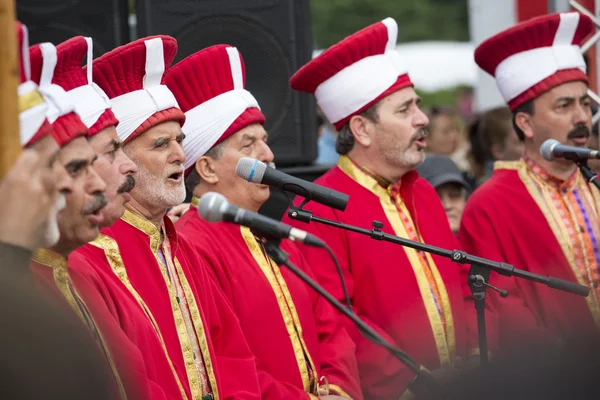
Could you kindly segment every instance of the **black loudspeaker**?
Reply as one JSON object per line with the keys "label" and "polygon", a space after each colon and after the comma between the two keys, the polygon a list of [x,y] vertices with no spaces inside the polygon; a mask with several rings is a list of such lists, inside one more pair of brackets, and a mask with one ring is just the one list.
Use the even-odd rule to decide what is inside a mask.
{"label": "black loudspeaker", "polygon": [[117,0],[16,0],[17,18],[28,27],[30,44],[45,42],[50,42],[56,45],[75,36],[79,35],[92,37],[94,41],[94,56],[96,57],[114,48],[130,41],[128,21],[128,6],[127,1]]}
{"label": "black loudspeaker", "polygon": [[310,21],[310,0],[137,0],[137,24],[139,38],[156,34],[166,34],[176,38],[179,46],[176,62],[204,48],[217,44],[229,44],[239,49],[244,59],[246,70],[246,87],[257,99],[266,118],[265,128],[269,133],[269,144],[275,155],[275,162],[282,166],[309,164],[316,158],[316,125],[315,104],[313,96],[293,91],[289,86],[289,77],[312,58],[312,39]]}

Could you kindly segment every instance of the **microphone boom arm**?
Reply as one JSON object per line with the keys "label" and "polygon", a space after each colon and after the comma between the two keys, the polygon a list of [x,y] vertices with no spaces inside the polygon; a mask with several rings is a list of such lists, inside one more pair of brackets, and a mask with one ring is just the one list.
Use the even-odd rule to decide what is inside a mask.
{"label": "microphone boom arm", "polygon": [[352,321],[367,339],[376,344],[383,347],[387,350],[397,359],[414,373],[417,377],[408,385],[412,392],[417,395],[423,391],[429,391],[437,389],[437,383],[430,374],[427,369],[420,365],[410,356],[402,350],[393,346],[371,327],[366,323],[351,310],[347,308],[315,281],[309,277],[306,273],[289,261],[288,254],[279,247],[279,240],[266,239],[264,243],[265,250],[269,256],[278,265],[284,265],[299,278],[329,302],[334,307]]}

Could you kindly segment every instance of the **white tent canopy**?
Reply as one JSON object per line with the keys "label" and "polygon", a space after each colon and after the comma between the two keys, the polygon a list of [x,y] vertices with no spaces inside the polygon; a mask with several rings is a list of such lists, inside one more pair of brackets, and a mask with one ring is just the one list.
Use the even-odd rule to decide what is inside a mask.
{"label": "white tent canopy", "polygon": [[[424,41],[426,42],[416,42],[399,45],[396,49],[408,67],[411,79],[418,89],[430,92],[452,88],[460,85],[475,86],[477,82],[477,72],[478,68],[474,61],[473,55],[475,46],[471,43],[465,42]],[[313,57],[317,56],[323,50],[314,50]]]}

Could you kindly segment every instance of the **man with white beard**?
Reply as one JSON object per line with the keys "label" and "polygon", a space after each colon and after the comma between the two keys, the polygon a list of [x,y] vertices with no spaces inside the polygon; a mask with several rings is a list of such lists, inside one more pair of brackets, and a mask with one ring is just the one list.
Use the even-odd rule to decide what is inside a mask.
{"label": "man with white beard", "polygon": [[[78,264],[71,259],[71,276],[80,283],[90,282],[97,287],[106,286],[99,300],[105,301],[118,326],[122,339],[113,341],[112,355],[123,350],[122,346],[137,350],[129,354],[144,362],[124,366],[120,373],[129,398],[210,399],[249,399],[260,398],[254,359],[244,339],[235,315],[191,248],[187,239],[178,235],[166,213],[168,209],[181,203],[185,199],[183,135],[181,126],[185,118],[173,95],[163,83],[163,75],[170,65],[177,51],[176,41],[167,35],[140,39],[111,51],[93,61],[93,80],[111,100],[112,110],[119,121],[116,129],[126,155],[136,164],[135,183],[122,218],[103,230],[99,238],[78,252]],[[94,276],[77,278],[84,273],[86,263],[93,266]]]}

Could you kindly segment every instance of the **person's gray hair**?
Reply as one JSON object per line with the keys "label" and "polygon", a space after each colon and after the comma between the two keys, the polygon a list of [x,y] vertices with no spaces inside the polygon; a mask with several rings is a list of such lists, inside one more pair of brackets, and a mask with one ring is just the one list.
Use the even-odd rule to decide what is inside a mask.
{"label": "person's gray hair", "polygon": [[[202,183],[202,179],[197,170],[195,164],[191,167],[192,169],[188,175],[185,179],[186,188],[188,192],[192,193],[199,184]],[[204,154],[204,156],[209,157],[216,160],[220,159],[223,155],[224,151],[224,145],[226,140],[213,147]]]}
{"label": "person's gray hair", "polygon": [[[337,135],[335,148],[337,153],[341,155],[345,155],[349,153],[354,147],[355,143],[355,139],[352,132],[350,128],[350,123],[348,122],[339,130]],[[379,118],[378,111],[379,102],[377,102],[359,114],[357,114],[373,122],[377,122]]]}

